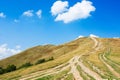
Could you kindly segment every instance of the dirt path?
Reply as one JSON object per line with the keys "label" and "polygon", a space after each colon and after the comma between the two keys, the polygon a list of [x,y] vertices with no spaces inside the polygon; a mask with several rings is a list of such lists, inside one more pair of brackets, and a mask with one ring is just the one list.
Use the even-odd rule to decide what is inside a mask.
{"label": "dirt path", "polygon": [[38,76],[35,77],[31,77],[33,78],[29,80],[36,80],[36,79],[44,77],[49,75],[56,74],[65,70],[69,68],[71,66],[69,65],[66,66],[61,69],[56,71],[52,71],[45,74],[37,77]]}
{"label": "dirt path", "polygon": [[[106,60],[103,54],[102,56],[101,54],[100,58],[101,60],[108,68],[116,77],[120,78],[120,74],[115,71],[105,60]],[[102,58],[103,56],[103,60]]]}
{"label": "dirt path", "polygon": [[56,67],[49,69],[41,71],[40,71],[30,74],[20,77],[20,79],[18,80],[25,80],[34,78],[35,79],[34,77],[36,77],[37,80],[37,76],[43,77],[49,75],[53,74],[58,73],[61,71],[65,70],[65,69],[69,68],[69,65],[66,65],[69,63],[65,63],[63,64],[62,64]]}
{"label": "dirt path", "polygon": [[93,47],[94,49],[98,46],[99,42],[93,37],[89,37],[94,41],[94,46]]}
{"label": "dirt path", "polygon": [[[84,72],[85,72],[89,75],[93,77],[94,79],[98,80],[102,80],[102,78],[95,72],[91,70],[84,65],[82,61],[79,61],[79,58],[81,59],[82,55],[78,56],[80,57],[76,57],[78,59],[76,59],[79,65]],[[101,45],[94,37],[90,37],[94,42],[94,46],[92,47],[96,50],[88,53],[88,54],[92,55],[90,54],[93,53],[101,47]],[[84,55],[84,54],[83,53],[83,55]]]}
{"label": "dirt path", "polygon": [[118,64],[113,62],[113,61],[110,60],[105,57],[105,54],[103,54],[104,59],[109,62],[113,64],[117,67],[120,68],[120,64],[119,66]]}
{"label": "dirt path", "polygon": [[[31,75],[27,75],[20,78],[22,79],[19,80],[25,80],[30,79],[28,80],[33,80],[44,77],[44,76],[53,75],[51,74],[56,74],[67,69],[67,68],[71,67],[70,73],[72,73],[75,80],[83,80],[83,79],[80,74],[78,70],[77,69],[77,65],[79,65],[81,67],[82,71],[83,71],[94,78],[94,79],[98,80],[102,80],[102,78],[95,72],[86,67],[80,60],[79,62],[79,58],[82,58],[80,57],[85,54],[83,54],[79,56],[76,56],[74,57],[66,63],[51,69],[45,70],[30,74]],[[94,46],[92,47],[96,50],[95,51],[91,51],[94,52],[99,49],[100,46],[98,41],[93,37],[90,38],[94,41]],[[89,54],[91,53],[90,51]],[[69,65],[64,65],[67,64]]]}
{"label": "dirt path", "polygon": [[102,80],[102,78],[95,72],[86,67],[82,62],[83,61],[78,61],[78,64],[84,72],[85,72],[89,75],[91,76],[96,80]]}
{"label": "dirt path", "polygon": [[[70,67],[71,67],[70,73],[72,73],[74,77],[75,80],[82,80],[84,79],[80,76],[79,72],[76,67],[75,64],[77,60],[74,60],[77,58],[73,57],[68,63],[70,64],[66,66],[65,66],[61,69],[58,71],[52,71],[51,73],[47,73],[44,75],[34,78],[33,78],[29,80],[33,80],[44,77],[49,75],[56,74],[65,70]],[[58,68],[58,67],[57,66],[57,68]]]}
{"label": "dirt path", "polygon": [[71,67],[71,71],[70,71],[73,75],[75,79],[76,80],[83,80],[83,79],[80,75],[79,71],[77,70],[77,66],[75,65],[77,62],[78,61],[76,57],[74,57],[74,58],[69,61],[71,62],[69,62]]}

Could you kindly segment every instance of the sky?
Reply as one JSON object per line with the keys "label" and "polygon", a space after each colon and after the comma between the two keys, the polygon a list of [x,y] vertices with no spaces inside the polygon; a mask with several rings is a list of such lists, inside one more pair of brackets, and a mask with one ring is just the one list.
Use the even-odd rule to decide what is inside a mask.
{"label": "sky", "polygon": [[75,39],[79,36],[89,36],[91,33],[100,37],[107,38],[120,37],[120,9],[119,4],[120,6],[120,1],[118,0],[16,0],[0,0],[0,59],[2,59],[10,56],[20,52],[28,48],[39,45],[51,44],[55,44],[56,45],[71,41]]}

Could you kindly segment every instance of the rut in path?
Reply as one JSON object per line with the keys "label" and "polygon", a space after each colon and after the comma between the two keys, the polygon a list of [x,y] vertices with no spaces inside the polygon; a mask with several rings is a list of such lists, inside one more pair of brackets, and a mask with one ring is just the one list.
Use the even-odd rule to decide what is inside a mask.
{"label": "rut in path", "polygon": [[[74,62],[75,62],[81,67],[82,71],[83,71],[94,78],[94,79],[98,80],[102,80],[102,78],[95,72],[86,67],[80,60],[79,62],[79,57],[80,59],[82,55],[85,55],[83,54],[79,56],[75,56],[74,58]],[[91,52],[93,53],[100,48],[100,44],[99,46],[100,43],[93,37],[90,38],[94,41],[94,46],[92,47],[96,50],[94,51]],[[76,71],[75,70],[76,74],[75,76],[73,72],[73,74],[75,78],[75,80],[83,80],[81,79],[76,79],[76,78],[81,76],[79,76],[80,74],[78,76],[78,72]],[[90,51],[89,54],[91,53]],[[75,67],[74,65],[73,67]],[[71,60],[71,62],[72,62],[72,61]]]}
{"label": "rut in path", "polygon": [[[19,80],[29,80],[27,79],[32,80],[34,80],[38,78],[39,78],[50,75],[58,73],[65,70],[66,69],[70,67],[70,66],[66,64],[68,63],[63,63],[65,64],[62,64],[51,69],[40,71],[27,75],[20,77]],[[41,76],[39,77],[36,76]],[[61,69],[61,67],[62,67],[62,68]]]}
{"label": "rut in path", "polygon": [[[78,61],[78,64],[84,72],[85,72],[89,75],[91,76],[96,80],[102,80],[102,78],[95,72],[86,67],[81,61]],[[79,57],[78,58],[79,60]]]}
{"label": "rut in path", "polygon": [[[101,60],[108,68],[116,77],[120,78],[120,74],[115,71],[110,65],[106,63],[104,59],[105,59],[104,55],[100,55],[100,58]],[[102,58],[103,56],[103,60]]]}
{"label": "rut in path", "polygon": [[71,71],[70,71],[73,75],[75,79],[76,80],[83,80],[83,79],[80,75],[79,71],[77,69],[77,65],[75,65],[77,62],[77,58],[75,56],[74,58],[69,61],[71,62],[69,62],[71,67]]}
{"label": "rut in path", "polygon": [[[98,80],[102,80],[102,79],[98,74],[86,67],[83,63],[79,61],[80,56],[84,55],[83,53],[82,55],[73,57],[73,58],[66,63],[64,63],[69,65],[65,66],[63,66],[60,70],[56,69],[60,67],[58,65],[57,67],[47,70],[44,71],[46,72],[42,71],[38,72],[34,74],[33,72],[34,75],[30,74],[32,75],[30,77],[29,75],[25,77],[20,79],[21,80],[26,80],[31,78],[31,80],[35,80],[35,79],[43,77],[49,75],[58,73],[68,68],[69,67],[71,67],[70,73],[72,73],[74,78],[76,79],[74,80],[83,80],[83,79],[80,74],[78,70],[77,69],[77,65],[74,64],[77,64],[81,67],[82,71],[86,72],[87,74],[91,76],[95,79]],[[93,48],[96,49],[98,48],[99,50],[99,44],[98,46],[99,43],[95,38],[91,37],[91,38],[94,42],[95,44]],[[44,75],[40,76],[39,72],[40,73],[41,72],[46,73]],[[39,76],[41,77],[36,77]],[[93,50],[92,52],[94,52]],[[90,51],[89,53],[91,53]],[[35,77],[37,78],[34,78]]]}
{"label": "rut in path", "polygon": [[112,61],[105,57],[105,54],[103,54],[104,60],[105,60],[113,64],[117,67],[120,68],[120,65],[119,65],[116,63]]}

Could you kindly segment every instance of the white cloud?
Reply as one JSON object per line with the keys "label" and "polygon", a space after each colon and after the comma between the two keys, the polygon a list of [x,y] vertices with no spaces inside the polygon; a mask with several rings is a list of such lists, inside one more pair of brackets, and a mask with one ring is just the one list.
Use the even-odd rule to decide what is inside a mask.
{"label": "white cloud", "polygon": [[3,59],[10,56],[14,55],[22,51],[21,50],[20,48],[22,47],[19,45],[17,45],[14,49],[10,48],[9,48],[7,44],[3,44],[1,45],[0,46],[0,59]]}
{"label": "white cloud", "polygon": [[22,46],[18,45],[17,44],[16,49],[20,49],[21,47]]}
{"label": "white cloud", "polygon": [[79,36],[78,37],[78,38],[82,38],[85,37],[81,35]]}
{"label": "white cloud", "polygon": [[68,6],[68,1],[56,1],[51,8],[51,11],[52,15],[56,15],[64,12],[68,10],[67,8]]}
{"label": "white cloud", "polygon": [[81,35],[79,36],[74,40],[81,38],[83,38],[85,37]]}
{"label": "white cloud", "polygon": [[30,10],[23,12],[23,16],[31,17],[35,15],[33,13],[34,11],[33,10]]}
{"label": "white cloud", "polygon": [[[83,2],[78,2],[71,7],[69,9],[68,6],[68,2],[65,3],[67,3],[66,7],[65,5],[63,6],[58,5],[60,6],[57,5],[55,6],[56,7],[52,6],[52,12],[51,10],[52,14],[52,15],[56,15],[56,17],[55,21],[64,21],[62,22],[67,23],[80,19],[85,19],[89,17],[90,16],[92,15],[90,13],[93,11],[95,11],[95,7],[93,6],[91,1],[83,0],[81,1]],[[60,1],[61,3],[61,5],[65,2]],[[59,7],[59,9],[56,8]]]}
{"label": "white cloud", "polygon": [[90,34],[90,38],[91,37],[99,38],[99,36],[92,34]]}
{"label": "white cloud", "polygon": [[36,13],[36,15],[39,17],[37,18],[41,18],[42,12],[42,10],[38,10]]}
{"label": "white cloud", "polygon": [[14,22],[17,23],[20,21],[16,19],[15,20],[14,18]]}
{"label": "white cloud", "polygon": [[2,11],[0,14],[0,18],[5,18],[6,16]]}
{"label": "white cloud", "polygon": [[113,39],[119,39],[119,37],[113,37]]}

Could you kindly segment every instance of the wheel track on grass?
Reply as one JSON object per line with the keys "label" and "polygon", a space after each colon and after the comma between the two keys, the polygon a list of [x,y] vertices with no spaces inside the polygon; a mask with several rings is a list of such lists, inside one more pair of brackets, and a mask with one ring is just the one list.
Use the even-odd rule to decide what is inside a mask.
{"label": "wheel track on grass", "polygon": [[[71,67],[70,73],[72,73],[74,77],[75,80],[83,80],[83,79],[80,75],[79,71],[77,70],[77,66],[75,65],[76,63],[80,66],[83,71],[97,80],[102,80],[102,78],[95,72],[86,67],[80,60],[79,62],[79,58],[82,58],[80,57],[84,55],[83,53],[82,55],[73,57],[71,60],[68,60],[70,61],[64,64],[68,64],[66,68],[66,65],[64,68],[63,64],[54,68],[43,71],[42,71],[32,74],[30,74],[32,75],[27,77],[26,75],[26,78],[24,78],[25,76],[19,80],[25,80],[30,79],[28,80],[33,80],[44,77],[49,75],[56,74],[62,71],[63,71],[69,67]],[[94,42],[95,43],[93,47],[95,50],[95,51],[99,49],[99,43],[95,38],[91,37],[91,38]],[[56,69],[60,67],[63,66],[61,69],[62,70],[58,70]],[[41,77],[38,73],[42,73],[43,72],[44,74],[43,75],[41,74],[42,75]],[[89,54],[94,53],[94,51],[90,52],[89,53]],[[40,76],[38,77],[36,76]],[[35,76],[36,78],[34,78]]]}
{"label": "wheel track on grass", "polygon": [[114,75],[118,78],[120,78],[120,74],[114,70],[115,69],[111,67],[105,60],[104,55],[100,55],[100,58],[101,60],[112,73]]}
{"label": "wheel track on grass", "polygon": [[103,55],[104,59],[112,64],[113,64],[120,69],[120,65],[119,65],[116,63],[110,60],[105,57],[105,52]]}

